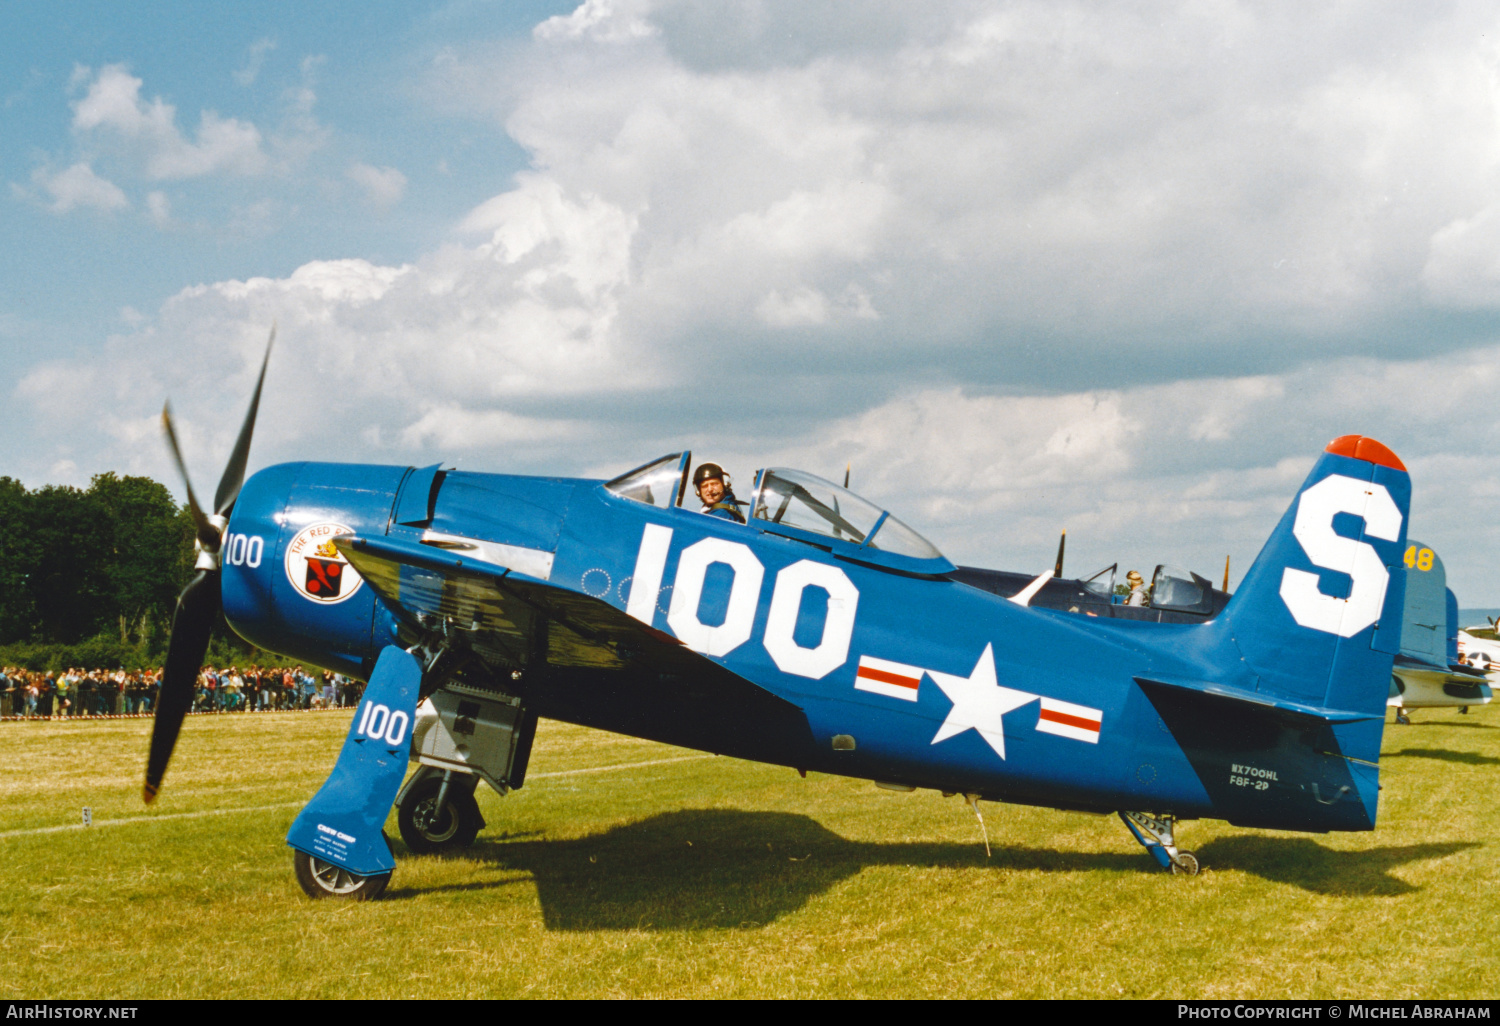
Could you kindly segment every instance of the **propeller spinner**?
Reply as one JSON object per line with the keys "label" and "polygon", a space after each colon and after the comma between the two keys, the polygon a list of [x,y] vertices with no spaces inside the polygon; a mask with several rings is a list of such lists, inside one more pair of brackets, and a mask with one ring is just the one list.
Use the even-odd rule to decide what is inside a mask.
{"label": "propeller spinner", "polygon": [[196,574],[179,596],[174,615],[150,745],[143,795],[144,802],[151,803],[158,793],[185,716],[191,706],[195,684],[221,604],[219,554],[224,531],[244,481],[250,445],[269,358],[277,331],[273,324],[254,392],[238,437],[215,493],[213,514],[205,514],[194,493],[176,435],[169,406],[163,408],[163,425],[170,449],[185,485],[189,507],[195,526]]}

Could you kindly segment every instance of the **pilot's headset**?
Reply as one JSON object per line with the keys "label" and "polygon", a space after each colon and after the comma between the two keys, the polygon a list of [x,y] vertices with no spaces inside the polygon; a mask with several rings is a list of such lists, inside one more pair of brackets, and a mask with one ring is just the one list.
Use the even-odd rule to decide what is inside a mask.
{"label": "pilot's headset", "polygon": [[693,476],[693,482],[695,494],[699,492],[704,481],[710,478],[718,478],[723,481],[726,493],[732,493],[732,481],[729,474],[718,464],[713,462],[703,462],[696,469]]}

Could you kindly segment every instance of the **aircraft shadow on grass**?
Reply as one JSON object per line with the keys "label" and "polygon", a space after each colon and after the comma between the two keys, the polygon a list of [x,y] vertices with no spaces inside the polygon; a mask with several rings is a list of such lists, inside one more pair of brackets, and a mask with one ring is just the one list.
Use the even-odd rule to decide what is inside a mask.
{"label": "aircraft shadow on grass", "polygon": [[1500,758],[1482,755],[1475,753],[1433,748],[1408,748],[1387,754],[1383,758],[1406,757],[1425,758],[1476,766],[1487,765],[1500,765]]}
{"label": "aircraft shadow on grass", "polygon": [[1495,725],[1471,720],[1446,719],[1425,721],[1417,720],[1410,724],[1400,726],[1400,730],[1404,732],[1409,730],[1427,728],[1445,728],[1452,727],[1457,728],[1486,730],[1491,729],[1496,729]]}
{"label": "aircraft shadow on grass", "polygon": [[[804,814],[709,809],[669,812],[576,840],[481,840],[465,855],[493,862],[499,868],[527,873],[535,881],[546,927],[553,930],[687,930],[753,928],[765,926],[867,867],[888,865],[931,868],[1009,870],[1029,872],[1130,871],[1156,874],[1155,864],[1138,853],[1064,851],[999,844],[988,859],[977,835],[973,843],[869,843],[844,839]],[[1218,869],[1236,869],[1326,895],[1395,895],[1417,890],[1386,872],[1408,862],[1451,854],[1471,844],[1428,844],[1361,852],[1334,851],[1302,838],[1238,837],[1211,842],[1199,851],[1206,865]],[[458,885],[457,890],[486,889],[518,881]]]}
{"label": "aircraft shadow on grass", "polygon": [[1421,889],[1390,874],[1391,870],[1406,864],[1445,857],[1480,845],[1476,842],[1452,842],[1383,847],[1359,851],[1345,851],[1328,848],[1308,838],[1246,835],[1214,839],[1196,851],[1201,863],[1215,870],[1240,870],[1274,882],[1290,884],[1313,893],[1336,897],[1397,896],[1416,892]]}

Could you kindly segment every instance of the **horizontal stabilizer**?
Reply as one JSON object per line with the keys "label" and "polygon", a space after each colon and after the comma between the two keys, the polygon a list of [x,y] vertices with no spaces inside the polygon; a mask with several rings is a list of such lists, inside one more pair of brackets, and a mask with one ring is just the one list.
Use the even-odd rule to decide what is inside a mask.
{"label": "horizontal stabilizer", "polygon": [[1330,723],[1345,723],[1384,718],[1384,709],[1379,713],[1327,709],[1263,693],[1248,691],[1219,683],[1158,676],[1154,678],[1135,677],[1136,682],[1143,687],[1155,686],[1207,694],[1296,717],[1303,717]]}
{"label": "horizontal stabilizer", "polygon": [[1383,713],[1372,719],[1367,713],[1327,709],[1288,699],[1207,682],[1135,678],[1138,684],[1185,755],[1215,807],[1231,823],[1249,827],[1311,830],[1367,830],[1374,826],[1378,788],[1378,766],[1349,753],[1366,750],[1372,733],[1377,741],[1383,726]]}

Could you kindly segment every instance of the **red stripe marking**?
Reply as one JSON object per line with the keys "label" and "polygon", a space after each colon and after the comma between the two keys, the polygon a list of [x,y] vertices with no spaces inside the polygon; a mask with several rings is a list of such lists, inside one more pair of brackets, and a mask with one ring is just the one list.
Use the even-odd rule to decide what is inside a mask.
{"label": "red stripe marking", "polygon": [[1043,708],[1039,718],[1044,720],[1097,732],[1101,731],[1101,721],[1088,719],[1048,709]]}
{"label": "red stripe marking", "polygon": [[914,689],[918,689],[920,678],[913,678],[861,665],[857,672],[857,677],[893,684]]}

